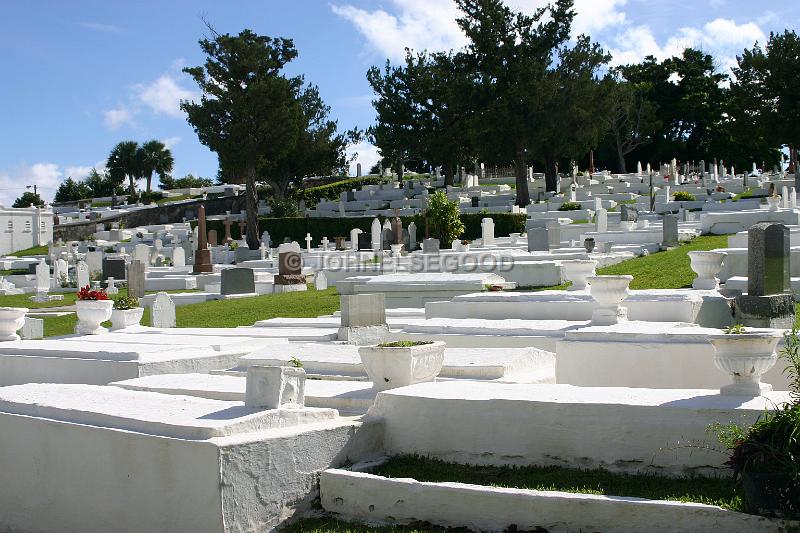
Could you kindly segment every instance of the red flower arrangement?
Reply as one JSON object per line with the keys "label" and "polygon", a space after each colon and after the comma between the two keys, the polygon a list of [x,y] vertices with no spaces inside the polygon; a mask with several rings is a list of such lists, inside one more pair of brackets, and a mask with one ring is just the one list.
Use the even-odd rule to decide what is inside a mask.
{"label": "red flower arrangement", "polygon": [[109,300],[108,296],[104,289],[96,290],[91,290],[90,286],[87,286],[80,289],[77,294],[77,299],[83,301],[102,301]]}

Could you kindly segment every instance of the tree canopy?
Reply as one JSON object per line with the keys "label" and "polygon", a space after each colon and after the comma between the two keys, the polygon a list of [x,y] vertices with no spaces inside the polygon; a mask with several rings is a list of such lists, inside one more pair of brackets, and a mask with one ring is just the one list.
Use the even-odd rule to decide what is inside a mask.
{"label": "tree canopy", "polygon": [[13,208],[24,208],[33,206],[42,207],[45,203],[38,193],[26,191],[20,197],[16,199],[12,205]]}

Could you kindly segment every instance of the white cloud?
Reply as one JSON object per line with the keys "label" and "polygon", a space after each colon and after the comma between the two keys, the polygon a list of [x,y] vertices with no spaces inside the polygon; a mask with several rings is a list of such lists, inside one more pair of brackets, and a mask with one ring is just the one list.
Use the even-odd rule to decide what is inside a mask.
{"label": "white cloud", "polygon": [[119,33],[123,30],[118,26],[110,24],[106,24],[90,22],[80,22],[78,25],[84,28],[99,32],[106,33]]}
{"label": "white cloud", "polygon": [[130,109],[123,106],[118,107],[118,108],[107,110],[103,112],[104,118],[104,123],[109,130],[114,131],[118,129],[122,126],[133,122],[133,115]]}
{"label": "white cloud", "polygon": [[8,171],[0,170],[0,204],[10,207],[15,199],[28,190],[26,187],[36,185],[39,195],[46,200],[51,200],[57,187],[65,176],[56,163],[41,162],[30,165],[23,164]]}
{"label": "white cloud", "polygon": [[745,47],[751,47],[756,41],[764,42],[767,37],[756,22],[750,22],[739,24],[732,20],[723,18],[717,18],[699,27],[682,27],[676,30],[663,45],[659,45],[649,27],[645,25],[628,27],[611,39],[608,47],[613,56],[613,64],[624,64],[637,62],[647,55],[652,55],[659,59],[681,54],[686,47],[693,47],[713,55],[720,70],[726,71],[736,64],[735,56]]}
{"label": "white cloud", "polygon": [[[460,14],[453,0],[390,0],[394,7],[392,12],[382,9],[370,11],[350,5],[331,5],[333,12],[352,23],[364,37],[372,51],[381,56],[397,61],[404,59],[406,46],[420,52],[425,49],[437,51],[459,48],[468,42],[455,21]],[[625,13],[618,8],[625,5],[626,0],[576,0],[575,7],[577,13],[573,26],[574,34],[594,32],[613,24],[622,24],[625,20]],[[507,4],[513,9],[529,13],[547,4],[547,0],[507,0]]]}
{"label": "white cloud", "polygon": [[69,166],[65,167],[63,174],[64,177],[70,177],[74,180],[81,180],[85,178],[89,173],[93,167],[87,166],[83,166],[79,165],[77,166]]}
{"label": "white cloud", "polygon": [[171,149],[175,146],[180,143],[182,139],[178,136],[172,136],[174,137],[170,137],[163,139],[161,139],[161,142],[167,147],[165,148]]}
{"label": "white cloud", "polygon": [[138,100],[157,114],[164,114],[169,116],[178,118],[183,116],[180,106],[181,100],[191,100],[195,98],[195,93],[182,87],[175,78],[170,75],[164,75],[148,84],[138,85],[134,87]]}
{"label": "white cloud", "polygon": [[355,176],[357,163],[361,163],[362,169],[362,175],[368,174],[370,168],[380,160],[377,147],[367,142],[362,141],[362,142],[348,147],[346,151],[348,159],[355,153],[357,153],[357,159],[350,164],[349,174]]}

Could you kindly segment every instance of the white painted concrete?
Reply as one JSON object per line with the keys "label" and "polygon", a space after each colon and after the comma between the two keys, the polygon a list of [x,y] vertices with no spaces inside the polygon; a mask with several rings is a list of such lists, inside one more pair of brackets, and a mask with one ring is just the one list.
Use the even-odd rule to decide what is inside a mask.
{"label": "white painted concrete", "polygon": [[545,531],[556,533],[583,531],[601,531],[605,533],[627,533],[635,531],[657,531],[667,533],[717,533],[721,531],[740,533],[762,532],[781,533],[794,523],[729,511],[715,506],[682,502],[649,500],[638,498],[517,489],[454,483],[428,483],[405,478],[395,479],[337,469],[323,471],[320,478],[321,500],[324,509],[345,519],[373,524],[409,524],[422,522],[447,527],[462,527],[477,531],[506,531],[512,525],[521,531]]}
{"label": "white painted concrete", "polygon": [[[708,437],[707,428],[712,422],[752,421],[773,405],[790,400],[788,393],[774,393],[755,399],[719,395],[715,390],[682,390],[574,387],[567,385],[532,385],[448,381],[422,384],[381,392],[369,414],[385,423],[384,447],[388,455],[418,454],[461,463],[504,465],[538,464],[587,468],[600,467],[616,471],[651,471],[666,475],[680,475],[692,472],[726,472],[726,455],[678,446],[690,442],[703,443]],[[423,412],[425,424],[419,423]]]}

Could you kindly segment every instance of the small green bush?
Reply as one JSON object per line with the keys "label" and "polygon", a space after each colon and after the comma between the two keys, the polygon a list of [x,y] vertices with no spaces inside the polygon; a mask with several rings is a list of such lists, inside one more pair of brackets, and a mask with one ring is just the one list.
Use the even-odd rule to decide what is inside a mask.
{"label": "small green bush", "polygon": [[364,186],[369,185],[377,185],[388,182],[391,178],[378,177],[374,176],[369,176],[365,177],[353,178],[346,179],[325,185],[309,188],[295,193],[297,201],[304,200],[307,208],[314,208],[321,200],[339,200],[341,193],[355,189],[360,189]]}
{"label": "small green bush", "polygon": [[139,306],[139,299],[131,296],[124,295],[114,298],[114,309],[121,310],[128,310],[133,309]]}
{"label": "small green bush", "polygon": [[692,194],[688,192],[684,191],[677,191],[674,195],[674,200],[677,201],[696,201],[696,197]]}
{"label": "small green bush", "polygon": [[376,345],[381,348],[392,348],[399,347],[401,348],[412,347],[431,344],[434,342],[432,341],[396,341],[392,342],[387,342]]}
{"label": "small green bush", "polygon": [[565,202],[557,209],[560,211],[573,211],[582,209],[582,207],[580,203],[576,202]]}
{"label": "small green bush", "polygon": [[287,198],[283,199],[272,199],[270,205],[272,212],[272,216],[276,218],[297,217],[301,216],[297,203],[292,199]]}
{"label": "small green bush", "polygon": [[426,215],[429,225],[430,232],[433,237],[439,239],[440,243],[444,244],[449,243],[462,235],[465,230],[465,226],[460,217],[458,203],[455,201],[449,201],[444,192],[440,191],[429,196],[429,203]]}

